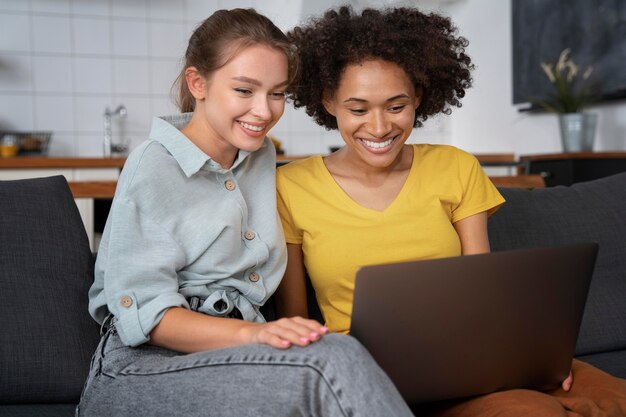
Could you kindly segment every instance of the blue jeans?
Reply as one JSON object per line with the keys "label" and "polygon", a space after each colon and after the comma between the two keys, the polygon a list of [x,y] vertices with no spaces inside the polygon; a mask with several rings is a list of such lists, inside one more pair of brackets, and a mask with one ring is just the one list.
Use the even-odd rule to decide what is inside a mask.
{"label": "blue jeans", "polygon": [[336,334],[325,335],[321,340],[306,347],[292,347],[286,350],[279,350],[266,345],[248,345],[189,354],[184,354],[151,345],[143,345],[134,348],[125,346],[112,328],[102,338],[93,358],[91,369],[76,416],[151,416],[217,416],[221,417],[300,416],[409,416],[413,415],[395,387],[369,354],[353,337]]}

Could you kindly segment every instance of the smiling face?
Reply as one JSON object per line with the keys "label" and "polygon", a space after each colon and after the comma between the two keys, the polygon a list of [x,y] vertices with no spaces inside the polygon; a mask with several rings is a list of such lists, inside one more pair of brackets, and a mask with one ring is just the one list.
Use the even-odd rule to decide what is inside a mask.
{"label": "smiling face", "polygon": [[328,112],[336,117],[339,131],[347,146],[343,148],[347,158],[356,164],[367,167],[388,168],[401,157],[404,144],[412,132],[415,118],[415,111],[421,101],[421,91],[416,92],[412,82],[404,70],[396,64],[381,60],[370,60],[362,63],[348,65],[344,71],[337,89],[331,97],[326,97],[324,105]]}
{"label": "smiling face", "polygon": [[196,100],[196,107],[190,128],[182,131],[197,145],[225,168],[231,166],[239,150],[254,151],[260,148],[267,133],[278,121],[284,112],[285,94],[288,77],[288,65],[286,56],[283,52],[262,44],[255,44],[241,50],[223,66],[205,79],[193,68],[189,68],[186,75],[189,87]]}

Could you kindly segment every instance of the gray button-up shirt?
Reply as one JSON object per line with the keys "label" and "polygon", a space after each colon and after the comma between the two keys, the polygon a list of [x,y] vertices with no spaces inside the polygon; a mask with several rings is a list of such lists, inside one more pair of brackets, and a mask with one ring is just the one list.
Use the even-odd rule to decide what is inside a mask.
{"label": "gray button-up shirt", "polygon": [[198,311],[215,316],[225,316],[237,307],[246,321],[264,321],[259,309],[278,286],[286,267],[286,248],[276,208],[275,187],[275,149],[267,137],[262,148],[252,153],[241,151],[231,169],[224,169],[186,138],[179,129],[189,121],[190,114],[153,120],[150,138],[129,155],[119,179],[115,196],[99,248],[95,271],[95,280],[89,292],[89,312],[100,324],[110,311],[116,318],[116,327],[123,342],[134,347],[147,341],[150,333],[168,308],[175,306],[189,307],[186,297],[196,296],[206,300]]}

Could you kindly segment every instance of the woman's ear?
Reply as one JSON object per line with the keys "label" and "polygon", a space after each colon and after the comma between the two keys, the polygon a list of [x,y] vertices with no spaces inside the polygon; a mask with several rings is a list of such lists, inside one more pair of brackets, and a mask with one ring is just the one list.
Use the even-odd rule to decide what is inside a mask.
{"label": "woman's ear", "polygon": [[187,84],[189,90],[193,96],[196,100],[200,100],[204,99],[206,95],[206,91],[207,81],[205,77],[200,74],[196,67],[189,67],[185,69],[185,80]]}
{"label": "woman's ear", "polygon": [[331,99],[327,93],[324,93],[322,99],[322,103],[326,111],[331,115],[336,117],[336,109],[334,101],[332,100]]}

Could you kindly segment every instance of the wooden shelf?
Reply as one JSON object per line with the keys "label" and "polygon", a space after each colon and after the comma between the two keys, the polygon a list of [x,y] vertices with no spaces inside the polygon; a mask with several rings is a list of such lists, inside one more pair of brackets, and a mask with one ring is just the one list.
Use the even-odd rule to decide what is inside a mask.
{"label": "wooden shelf", "polygon": [[39,169],[54,168],[122,168],[126,160],[124,157],[114,158],[71,158],[41,157],[22,157],[0,158],[0,169],[31,169],[35,168]]}
{"label": "wooden shelf", "polygon": [[519,188],[533,189],[534,188],[545,188],[545,180],[541,175],[537,174],[532,175],[526,175],[504,176],[493,176],[489,177],[491,181],[496,187]]}
{"label": "wooden shelf", "polygon": [[505,154],[473,154],[483,166],[512,166],[516,165],[518,161],[513,153],[507,153]]}
{"label": "wooden shelf", "polygon": [[116,181],[81,181],[79,182],[69,182],[69,186],[73,194],[74,198],[112,199],[114,196],[117,183]]}
{"label": "wooden shelf", "polygon": [[626,152],[620,151],[611,151],[609,152],[581,152],[563,153],[547,154],[525,155],[519,157],[520,162],[533,161],[569,160],[574,159],[626,159]]}

